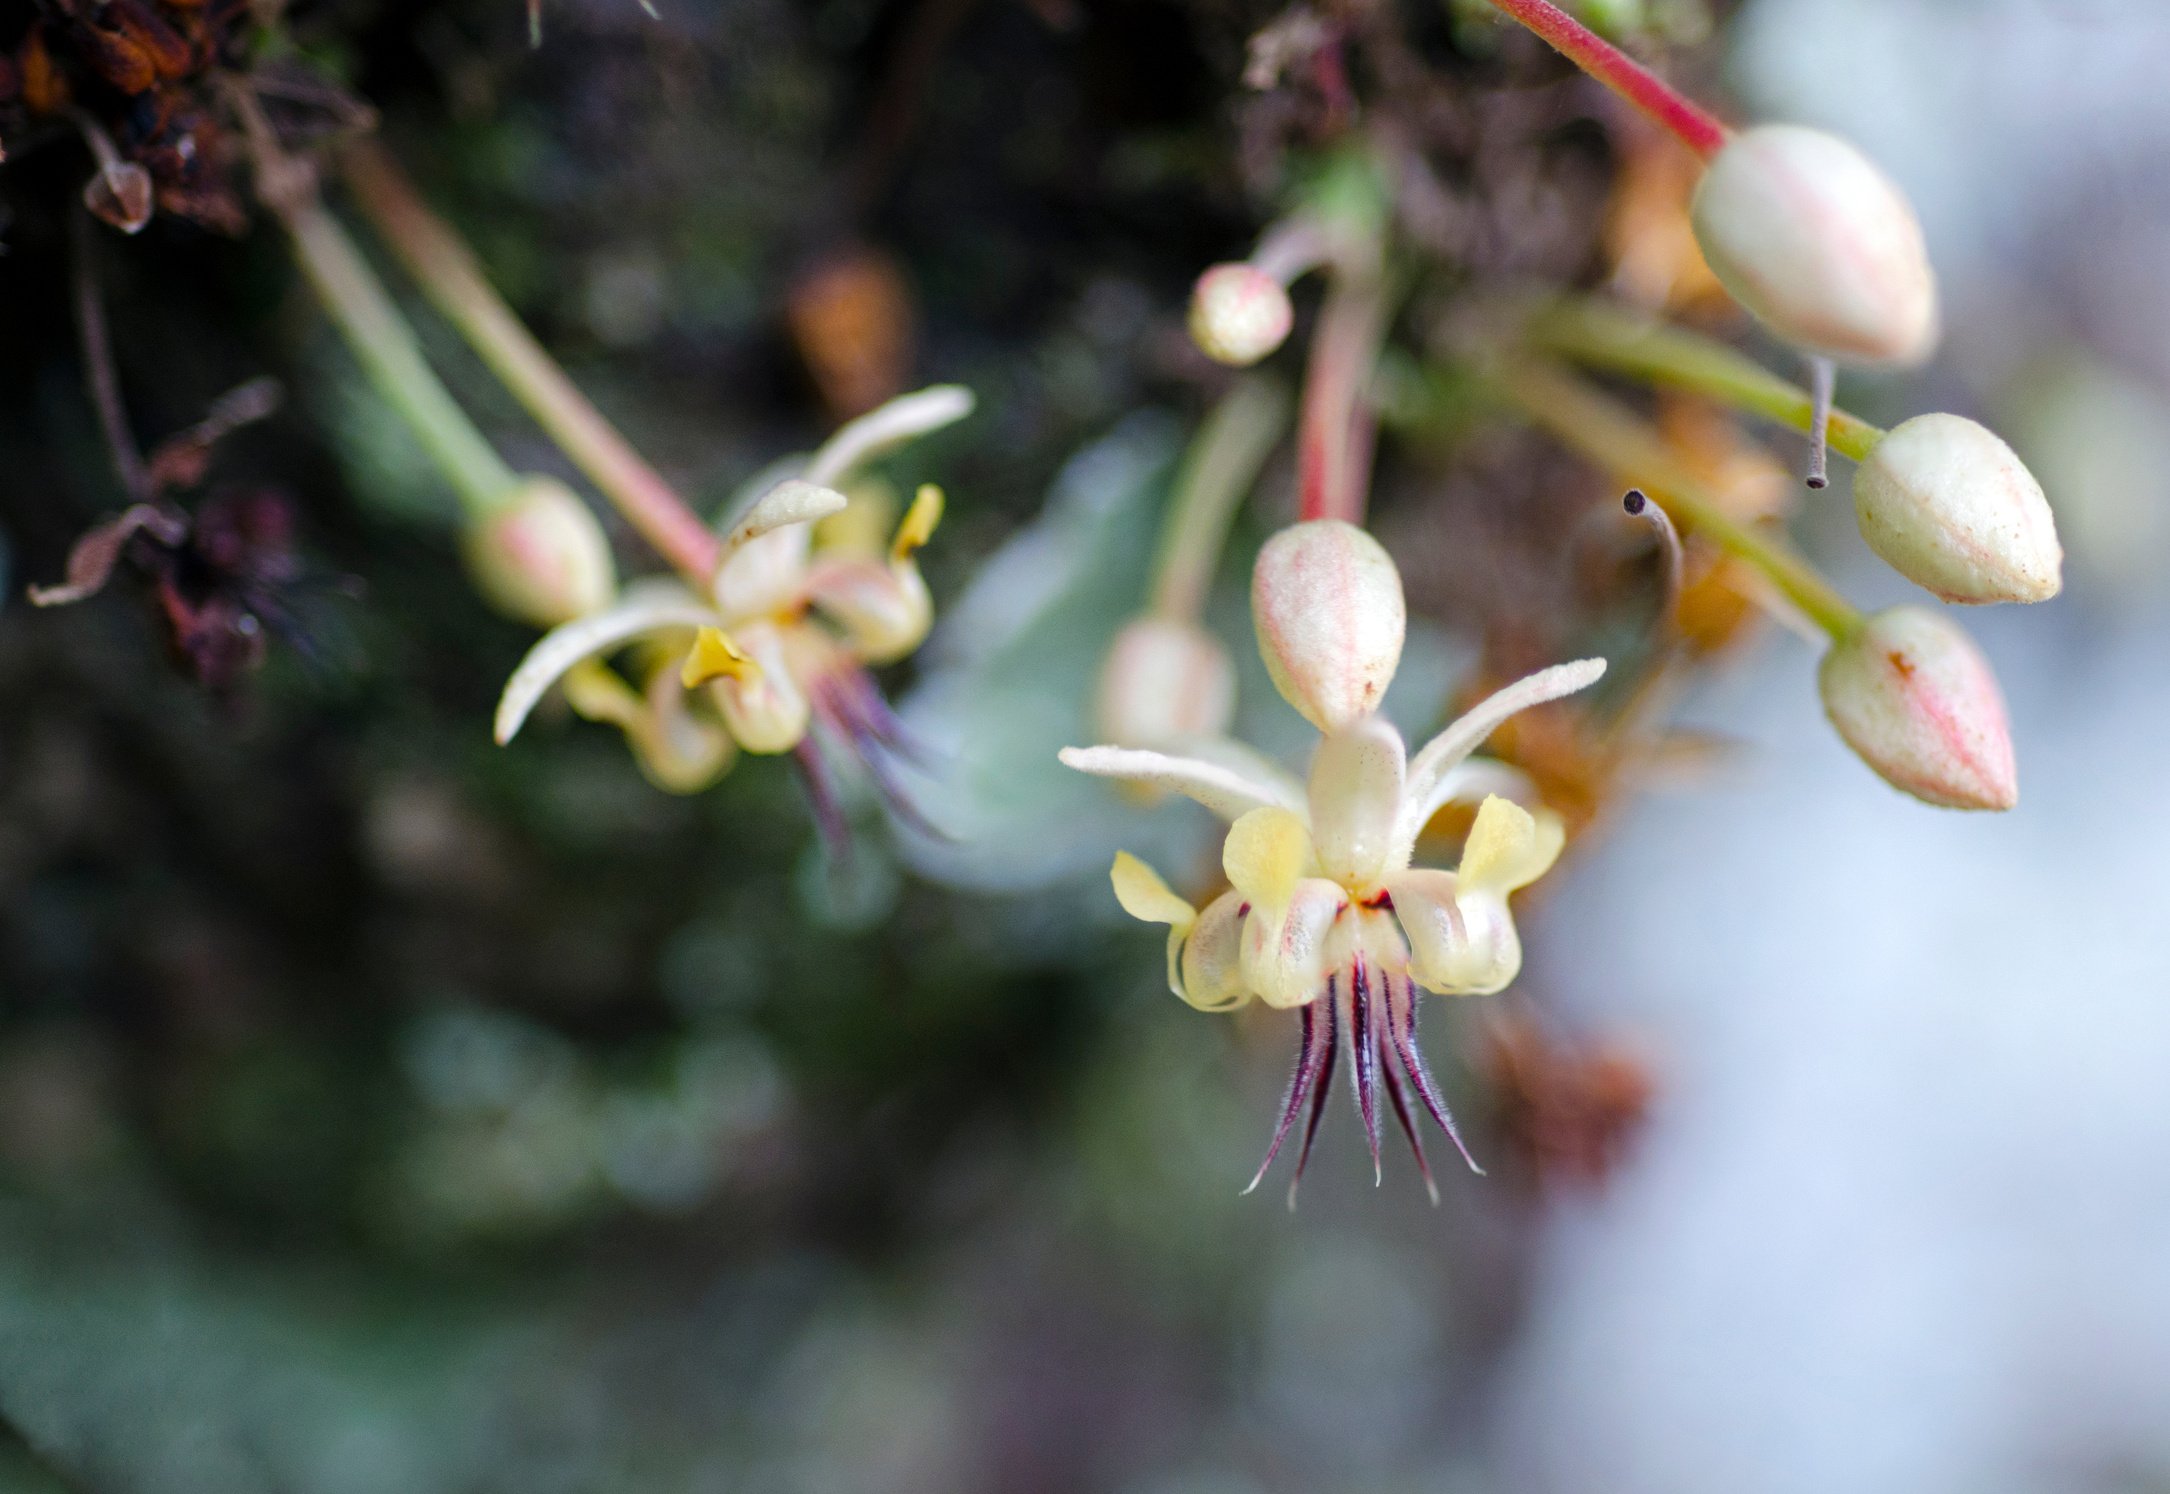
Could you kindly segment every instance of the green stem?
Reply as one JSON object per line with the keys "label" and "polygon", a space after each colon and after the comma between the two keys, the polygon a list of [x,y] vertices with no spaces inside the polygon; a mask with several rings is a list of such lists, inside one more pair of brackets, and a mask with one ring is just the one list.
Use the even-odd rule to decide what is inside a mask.
{"label": "green stem", "polygon": [[1786,546],[1733,519],[1713,492],[1673,454],[1664,441],[1639,417],[1556,364],[1537,359],[1509,358],[1490,371],[1497,386],[1534,422],[1626,484],[1641,488],[1665,507],[1678,524],[1756,568],[1799,609],[1838,642],[1853,636],[1866,620],[1810,563]]}
{"label": "green stem", "polygon": [[1173,621],[1197,621],[1208,595],[1233,516],[1286,426],[1289,400],[1281,386],[1263,376],[1241,380],[1213,410],[1187,452],[1175,482],[1156,559],[1151,608],[1155,615]]}
{"label": "green stem", "polygon": [[490,369],[570,458],[658,552],[705,591],[722,560],[721,541],[580,390],[488,282],[467,244],[424,204],[387,152],[372,142],[360,142],[344,154],[345,176],[358,204],[439,310],[455,325]]}
{"label": "green stem", "polygon": [[280,205],[280,215],[291,233],[302,269],[378,393],[403,416],[410,429],[453,486],[470,520],[479,520],[505,508],[515,497],[521,481],[474,425],[425,361],[411,328],[342,227],[313,195]]}
{"label": "green stem", "polygon": [[[1724,343],[1593,298],[1550,303],[1527,322],[1530,343],[1547,352],[1606,370],[1700,394],[1737,409],[1748,411],[1806,433],[1813,423],[1812,393],[1778,376]],[[1855,461],[1863,460],[1886,433],[1882,429],[1834,407],[1828,431],[1831,446]]]}

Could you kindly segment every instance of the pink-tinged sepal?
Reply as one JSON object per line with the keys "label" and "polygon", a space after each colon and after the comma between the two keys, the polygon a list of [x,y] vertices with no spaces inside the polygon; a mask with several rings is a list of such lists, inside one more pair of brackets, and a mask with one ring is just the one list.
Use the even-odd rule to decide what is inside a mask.
{"label": "pink-tinged sepal", "polygon": [[1272,537],[1260,552],[1253,574],[1252,606],[1260,650],[1271,677],[1282,695],[1322,732],[1331,732],[1376,710],[1398,666],[1406,629],[1405,603],[1398,569],[1380,544],[1361,528],[1338,520],[1315,520],[1291,526]]}

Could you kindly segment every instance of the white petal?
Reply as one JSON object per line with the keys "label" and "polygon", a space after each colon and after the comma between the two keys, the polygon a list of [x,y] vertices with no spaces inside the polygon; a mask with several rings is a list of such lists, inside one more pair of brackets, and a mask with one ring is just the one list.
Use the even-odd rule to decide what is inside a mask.
{"label": "white petal", "polygon": [[805,475],[809,482],[827,485],[841,484],[857,469],[890,449],[963,419],[975,406],[972,391],[957,385],[939,385],[896,398],[840,428],[809,462]]}
{"label": "white petal", "polygon": [[1387,865],[1403,791],[1405,749],[1398,731],[1375,715],[1358,720],[1324,737],[1313,760],[1308,793],[1313,843],[1323,875],[1356,887],[1371,883]]}
{"label": "white petal", "polygon": [[1606,661],[1593,658],[1555,666],[1531,675],[1494,693],[1441,731],[1415,756],[1408,773],[1405,803],[1397,835],[1399,857],[1405,864],[1408,852],[1422,828],[1452,795],[1446,792],[1448,775],[1508,719],[1523,710],[1575,693],[1594,683],[1605,671]]}
{"label": "white petal", "polygon": [[733,550],[760,536],[790,525],[811,523],[843,510],[850,502],[844,495],[816,482],[794,478],[782,481],[762,494],[731,529],[725,539],[726,548]]}
{"label": "white petal", "polygon": [[647,581],[628,586],[614,605],[559,626],[539,639],[507,681],[495,716],[494,735],[500,745],[511,741],[539,699],[570,669],[584,659],[608,653],[642,634],[673,628],[693,629],[716,622],[716,613],[675,582]]}
{"label": "white petal", "polygon": [[1181,793],[1199,802],[1215,814],[1232,822],[1255,808],[1278,807],[1300,812],[1300,804],[1287,803],[1280,787],[1268,781],[1260,781],[1234,769],[1198,758],[1174,756],[1149,750],[1098,746],[1062,749],[1058,756],[1066,766],[1091,775],[1121,779],[1138,785]]}
{"label": "white petal", "polygon": [[1306,803],[1304,783],[1277,761],[1245,743],[1227,736],[1196,735],[1179,738],[1165,745],[1173,756],[1196,759],[1231,771],[1272,793],[1276,804],[1301,811]]}
{"label": "white petal", "polygon": [[1227,1011],[1247,1003],[1251,993],[1243,978],[1241,964],[1241,939],[1246,914],[1240,894],[1230,891],[1219,896],[1200,913],[1185,942],[1181,957],[1181,985],[1178,993],[1188,1004],[1205,1011]]}

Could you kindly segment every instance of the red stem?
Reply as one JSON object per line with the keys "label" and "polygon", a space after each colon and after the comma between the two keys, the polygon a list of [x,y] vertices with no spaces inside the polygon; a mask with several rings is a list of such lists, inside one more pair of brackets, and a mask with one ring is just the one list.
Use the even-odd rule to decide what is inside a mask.
{"label": "red stem", "polygon": [[1723,147],[1730,132],[1720,120],[1684,96],[1549,0],[1491,0],[1495,7],[1517,20],[1589,74],[1665,128],[1706,159]]}
{"label": "red stem", "polygon": [[1303,399],[1298,441],[1299,521],[1333,518],[1361,525],[1365,511],[1375,423],[1362,398],[1375,363],[1385,320],[1384,288],[1375,269],[1337,273],[1314,331]]}

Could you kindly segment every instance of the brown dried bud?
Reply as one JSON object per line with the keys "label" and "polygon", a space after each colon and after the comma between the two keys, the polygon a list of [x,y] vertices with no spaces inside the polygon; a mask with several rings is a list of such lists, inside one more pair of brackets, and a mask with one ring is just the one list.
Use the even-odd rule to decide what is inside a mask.
{"label": "brown dried bud", "polygon": [[150,222],[155,210],[154,190],[151,176],[143,167],[132,162],[116,160],[104,166],[86,183],[82,196],[85,207],[96,217],[125,233],[136,234]]}
{"label": "brown dried bud", "polygon": [[67,82],[55,64],[42,25],[33,24],[25,36],[18,54],[24,103],[33,114],[44,115],[57,114],[67,107],[71,95]]}
{"label": "brown dried bud", "polygon": [[118,91],[131,96],[148,91],[157,82],[158,70],[150,52],[126,35],[105,30],[95,25],[85,24],[75,30],[78,53],[96,73]]}

